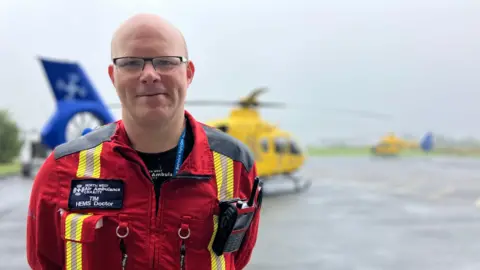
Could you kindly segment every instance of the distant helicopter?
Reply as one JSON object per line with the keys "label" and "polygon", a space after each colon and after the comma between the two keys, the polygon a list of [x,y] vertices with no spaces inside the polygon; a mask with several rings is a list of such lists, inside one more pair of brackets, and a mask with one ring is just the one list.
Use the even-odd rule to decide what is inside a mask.
{"label": "distant helicopter", "polygon": [[404,150],[413,149],[418,149],[426,153],[433,151],[434,147],[434,137],[432,132],[427,132],[424,136],[419,142],[415,141],[406,140],[401,138],[397,136],[393,133],[389,133],[382,137],[380,141],[376,145],[372,146],[371,151],[373,155],[378,156],[397,156],[401,154]]}

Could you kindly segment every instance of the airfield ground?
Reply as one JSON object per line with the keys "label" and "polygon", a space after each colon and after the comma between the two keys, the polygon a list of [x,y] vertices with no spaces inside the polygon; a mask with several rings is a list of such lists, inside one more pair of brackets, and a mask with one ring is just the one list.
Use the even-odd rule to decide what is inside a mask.
{"label": "airfield ground", "polygon": [[[302,174],[315,180],[311,189],[301,194],[265,198],[258,242],[250,264],[247,270],[294,269],[364,270],[422,270],[426,269],[445,270],[480,269],[480,258],[478,254],[480,247],[480,210],[477,201],[480,196],[480,160],[475,159],[443,157],[415,157],[391,159],[384,159],[365,157],[317,157],[309,160]],[[0,268],[9,270],[28,269],[25,258],[25,221],[29,194],[32,181],[17,177],[0,180]],[[266,183],[266,191],[270,193],[290,183]]]}

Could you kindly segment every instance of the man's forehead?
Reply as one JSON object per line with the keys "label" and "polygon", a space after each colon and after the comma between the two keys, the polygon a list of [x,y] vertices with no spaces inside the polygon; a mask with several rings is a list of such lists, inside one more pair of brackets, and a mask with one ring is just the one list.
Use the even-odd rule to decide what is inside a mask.
{"label": "man's forehead", "polygon": [[165,46],[170,46],[174,47],[181,46],[186,47],[185,41],[181,32],[176,28],[166,21],[158,18],[151,19],[147,18],[133,19],[127,21],[118,28],[112,39],[112,54],[114,54],[123,47],[128,44],[141,44],[143,42],[161,43]]}
{"label": "man's forehead", "polygon": [[150,39],[154,38],[156,39],[160,39],[176,41],[181,41],[181,33],[173,28],[162,25],[148,24],[143,24],[131,25],[119,30],[114,38],[119,42],[127,40]]}
{"label": "man's forehead", "polygon": [[154,57],[171,55],[183,55],[183,49],[180,45],[161,40],[149,39],[143,40],[129,40],[123,43],[115,49],[115,53],[114,57],[123,57],[127,56],[144,57]]}

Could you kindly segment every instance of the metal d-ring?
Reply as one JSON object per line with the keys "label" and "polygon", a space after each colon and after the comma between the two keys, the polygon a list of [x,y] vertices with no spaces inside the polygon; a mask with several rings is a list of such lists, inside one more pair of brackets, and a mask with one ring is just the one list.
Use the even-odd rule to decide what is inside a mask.
{"label": "metal d-ring", "polygon": [[183,240],[188,239],[190,235],[190,233],[191,233],[189,228],[187,228],[187,234],[186,236],[182,236],[181,231],[182,233],[182,228],[179,228],[178,232],[178,236]]}
{"label": "metal d-ring", "polygon": [[126,227],[126,233],[124,235],[120,235],[119,232],[120,226],[117,226],[116,230],[116,234],[118,237],[123,239],[124,238],[128,236],[129,232],[129,227]]}

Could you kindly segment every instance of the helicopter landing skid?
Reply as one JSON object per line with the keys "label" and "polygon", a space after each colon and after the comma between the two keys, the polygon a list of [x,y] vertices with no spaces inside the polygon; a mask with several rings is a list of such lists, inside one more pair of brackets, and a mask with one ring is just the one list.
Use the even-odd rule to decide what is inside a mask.
{"label": "helicopter landing skid", "polygon": [[[285,187],[279,188],[271,186],[269,185],[272,184],[276,185],[271,182],[276,182],[271,179],[267,180],[268,183],[263,183],[264,189],[264,196],[267,196],[272,197],[291,194],[295,194],[303,192],[307,190],[311,187],[312,183],[313,182],[309,179],[303,179],[299,177],[291,175],[292,174],[285,174],[281,176],[284,176],[286,179],[290,180],[293,184],[293,188],[288,185],[289,187]],[[267,186],[266,188],[264,187]]]}
{"label": "helicopter landing skid", "polygon": [[311,186],[312,185],[312,181],[309,179],[302,179],[299,177],[297,177],[289,174],[285,176],[292,181],[294,185],[294,191],[298,193],[309,189]]}

